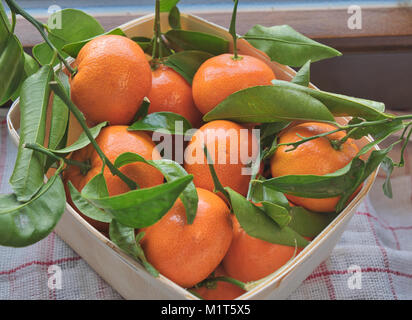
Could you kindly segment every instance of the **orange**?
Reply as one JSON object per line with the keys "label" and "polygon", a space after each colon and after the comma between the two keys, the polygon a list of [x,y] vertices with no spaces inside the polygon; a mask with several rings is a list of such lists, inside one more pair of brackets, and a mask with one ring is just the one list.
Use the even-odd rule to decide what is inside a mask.
{"label": "orange", "polygon": [[247,129],[243,126],[233,122],[224,120],[216,120],[203,125],[194,135],[185,152],[185,168],[188,173],[194,176],[194,184],[198,187],[213,191],[214,185],[204,152],[202,144],[206,144],[209,155],[213,161],[215,170],[221,184],[225,187],[229,187],[243,195],[247,194],[249,184],[251,176],[242,171],[248,167],[247,159],[240,156],[241,152],[245,156],[253,156],[253,143],[258,148],[258,142],[254,135]]}
{"label": "orange", "polygon": [[88,122],[92,124],[109,121],[111,125],[127,125],[132,121],[145,96],[149,93],[151,86],[151,69],[143,51],[137,43],[125,37],[116,35],[102,35],[88,42],[80,51],[74,65],[79,70],[71,80],[71,99],[84,114]]}
{"label": "orange", "polygon": [[193,97],[196,105],[202,114],[206,114],[226,98],[235,92],[250,87],[261,85],[270,85],[272,80],[276,78],[272,70],[267,64],[260,60],[251,56],[244,55],[240,56],[238,60],[233,59],[233,54],[223,54],[218,56],[210,58],[202,64],[194,76],[192,85]]}
{"label": "orange", "polygon": [[161,64],[157,69],[152,72],[152,87],[148,97],[150,101],[149,113],[158,112],[171,112],[179,114],[186,118],[191,123],[193,127],[197,127],[200,125],[201,115],[197,108],[195,107],[192,95],[192,88],[183,77],[172,69]]}
{"label": "orange", "polygon": [[243,282],[255,281],[265,277],[274,272],[294,257],[295,251],[297,255],[302,249],[283,245],[270,243],[260,239],[249,236],[241,227],[234,214],[232,215],[233,227],[233,237],[231,245],[226,255],[223,260],[223,267],[229,276]]}
{"label": "orange", "polygon": [[[160,159],[160,155],[156,149],[155,145],[147,134],[137,131],[127,131],[127,126],[109,126],[102,129],[96,141],[106,156],[112,163],[121,154],[127,152],[134,152],[149,160],[156,159]],[[77,151],[72,154],[71,159],[84,162],[89,160],[91,168],[84,176],[78,166],[69,166],[64,172],[64,177],[65,185],[70,180],[75,188],[79,191],[96,175],[100,173],[102,169],[102,162],[93,146],[91,144],[86,147]],[[160,171],[147,164],[141,163],[133,163],[122,167],[121,166],[120,171],[133,180],[142,188],[152,187],[163,183],[163,176]],[[112,175],[107,165],[104,170],[104,175],[110,196],[121,194],[130,191],[129,187],[118,177]],[[109,224],[96,221],[84,216],[83,217],[100,231],[107,232]]]}
{"label": "orange", "polygon": [[[345,132],[338,132],[330,135],[312,140],[300,145],[293,151],[286,152],[291,146],[283,146],[279,147],[271,159],[271,172],[273,177],[277,177],[287,175],[305,175],[309,174],[318,175],[323,175],[335,172],[348,164],[355,156],[358,152],[358,148],[353,139],[349,139],[341,146],[340,150],[334,149],[331,144],[331,140],[337,140],[341,139],[345,136]],[[298,136],[309,137],[334,130],[337,128],[329,124],[313,122],[306,122],[289,128],[279,135],[279,144],[294,142],[301,140]],[[340,197],[336,197],[321,199],[304,198],[290,195],[286,195],[288,199],[297,205],[316,212],[334,212]]]}
{"label": "orange", "polygon": [[220,263],[229,248],[232,238],[232,227],[229,210],[224,201],[212,192],[198,188],[197,190],[199,199],[196,217],[191,225],[187,225],[184,204],[178,199],[168,213],[158,222],[154,225],[144,229],[145,235],[141,243],[148,260],[159,272],[182,287],[189,288],[207,278]]}
{"label": "orange", "polygon": [[[196,293],[200,295],[203,299],[208,300],[231,300],[235,299],[246,292],[246,291],[235,285],[227,282],[218,281],[215,288],[208,288],[205,286],[193,289]],[[221,265],[215,270],[214,275],[215,277],[226,276],[227,275],[223,267]]]}

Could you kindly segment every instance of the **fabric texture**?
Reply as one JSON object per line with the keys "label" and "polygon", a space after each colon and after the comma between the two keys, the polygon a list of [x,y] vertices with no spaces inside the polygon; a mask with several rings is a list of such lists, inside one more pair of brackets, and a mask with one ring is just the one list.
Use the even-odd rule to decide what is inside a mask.
{"label": "fabric texture", "polygon": [[[349,224],[342,237],[329,258],[316,269],[288,299],[412,299],[412,173],[411,156],[407,153],[406,166],[397,172],[392,181],[394,196],[393,201],[384,197],[381,187],[385,176],[379,176],[367,199],[362,203]],[[81,258],[53,232],[45,239],[34,245],[24,248],[14,248],[0,247],[0,299],[122,299],[122,297],[94,272],[82,258]],[[8,137],[5,117],[0,115],[0,193],[12,192],[8,181],[14,166],[17,149]],[[54,272],[53,266],[58,266],[61,270],[61,288],[49,288],[48,284]],[[354,268],[355,274],[350,267]]]}

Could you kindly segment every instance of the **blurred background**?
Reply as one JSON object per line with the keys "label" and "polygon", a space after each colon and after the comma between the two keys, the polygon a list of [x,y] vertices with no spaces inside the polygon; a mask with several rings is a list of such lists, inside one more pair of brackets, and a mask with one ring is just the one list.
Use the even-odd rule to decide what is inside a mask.
{"label": "blurred background", "polygon": [[[340,50],[344,56],[315,63],[312,67],[312,82],[323,90],[336,92],[385,102],[388,109],[406,112],[412,110],[412,0],[398,1],[362,1],[284,0],[261,0],[255,1],[246,0],[240,1],[238,20],[238,33],[243,34],[256,23],[267,26],[287,24],[309,37]],[[39,19],[47,22],[48,10],[53,4],[65,8],[79,8],[96,17],[101,23],[108,30],[134,18],[152,12],[154,7],[154,0],[118,0],[114,1],[102,0],[20,0],[19,4]],[[195,14],[223,26],[229,25],[233,2],[229,0],[181,0],[179,4],[181,11]],[[42,41],[36,30],[24,20],[19,19],[16,30],[27,52],[30,52],[32,46]],[[8,107],[9,103],[2,107]]]}

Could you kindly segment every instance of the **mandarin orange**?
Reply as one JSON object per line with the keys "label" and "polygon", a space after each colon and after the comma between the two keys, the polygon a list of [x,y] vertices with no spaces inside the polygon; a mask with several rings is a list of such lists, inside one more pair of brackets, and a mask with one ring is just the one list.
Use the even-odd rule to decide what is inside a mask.
{"label": "mandarin orange", "polygon": [[192,86],[193,96],[195,104],[202,114],[206,114],[214,108],[227,97],[235,92],[249,87],[261,85],[270,85],[272,80],[275,79],[275,74],[269,66],[261,60],[247,55],[241,55],[235,60],[233,54],[223,54],[211,58],[205,61],[200,67],[194,76]]}
{"label": "mandarin orange", "polygon": [[126,125],[131,122],[142,102],[144,97],[149,93],[151,86],[151,69],[143,51],[137,43],[125,37],[116,35],[102,35],[88,42],[80,51],[74,64],[78,71],[71,80],[71,99],[84,114],[88,123],[94,124],[109,120],[111,125]]}
{"label": "mandarin orange", "polygon": [[243,126],[233,122],[224,120],[216,120],[203,125],[194,135],[185,152],[185,168],[188,173],[194,176],[194,182],[196,186],[210,191],[214,191],[214,184],[204,152],[203,145],[206,145],[210,157],[214,164],[214,167],[219,180],[224,187],[229,187],[243,195],[247,194],[249,184],[251,176],[246,169],[249,169],[250,159],[254,159],[257,155],[253,153],[258,149],[252,147],[254,146],[258,147],[258,143],[256,138],[248,129]]}
{"label": "mandarin orange", "polygon": [[244,282],[255,281],[265,277],[274,272],[281,267],[301,251],[302,249],[289,246],[271,243],[248,235],[241,227],[235,215],[232,215],[233,227],[233,237],[231,245],[226,255],[223,260],[223,266],[228,276]]}
{"label": "mandarin orange", "polygon": [[220,263],[228,250],[232,239],[232,227],[229,209],[221,198],[209,191],[197,188],[199,200],[197,212],[193,224],[187,225],[184,204],[178,199],[175,204],[163,218],[152,226],[142,229],[146,233],[141,243],[148,260],[159,272],[182,287],[189,288],[206,279]]}
{"label": "mandarin orange", "polygon": [[[271,159],[271,172],[273,177],[277,177],[287,175],[323,175],[332,173],[344,167],[355,157],[359,150],[353,139],[349,139],[337,150],[331,145],[331,140],[340,140],[345,136],[345,132],[336,132],[336,133],[309,141],[298,146],[295,150],[287,152],[290,146],[280,146]],[[301,140],[299,136],[308,137],[328,132],[337,128],[332,125],[324,123],[308,122],[296,125],[285,130],[279,137],[279,143],[289,143]],[[296,205],[304,207],[309,210],[317,212],[331,212],[335,211],[336,206],[339,201],[340,197],[324,198],[325,199],[304,198],[286,194],[286,197]]]}
{"label": "mandarin orange", "polygon": [[148,97],[150,101],[149,113],[158,112],[171,112],[179,114],[186,118],[195,128],[200,125],[201,115],[197,108],[195,107],[192,95],[192,89],[190,85],[182,76],[172,69],[161,64],[157,69],[152,72],[152,87]]}

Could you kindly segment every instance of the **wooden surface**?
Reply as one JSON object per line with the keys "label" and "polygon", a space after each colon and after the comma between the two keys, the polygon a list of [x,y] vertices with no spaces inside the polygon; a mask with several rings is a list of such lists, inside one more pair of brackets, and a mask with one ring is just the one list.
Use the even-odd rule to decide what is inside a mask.
{"label": "wooden surface", "polygon": [[[288,10],[245,12],[239,11],[238,16],[238,26],[237,30],[239,34],[244,34],[254,25],[258,23],[267,26],[286,24],[290,25],[300,32],[312,38],[319,39],[337,39],[347,38],[351,39],[356,38],[374,38],[368,39],[367,43],[372,43],[381,42],[389,44],[389,40],[398,43],[412,45],[412,7],[395,7],[393,8],[364,8],[362,11],[362,30],[352,30],[348,28],[347,23],[348,19],[351,15],[344,9],[295,10]],[[31,46],[41,41],[40,36],[28,22],[19,18],[16,33],[22,41],[25,46]],[[104,16],[96,16],[106,30],[111,29],[135,18],[140,15],[129,15]],[[227,12],[190,12],[219,25],[229,27],[231,13]],[[361,41],[359,45],[364,46],[365,42]],[[353,47],[353,41],[348,44]],[[342,42],[343,45],[349,42]]]}

